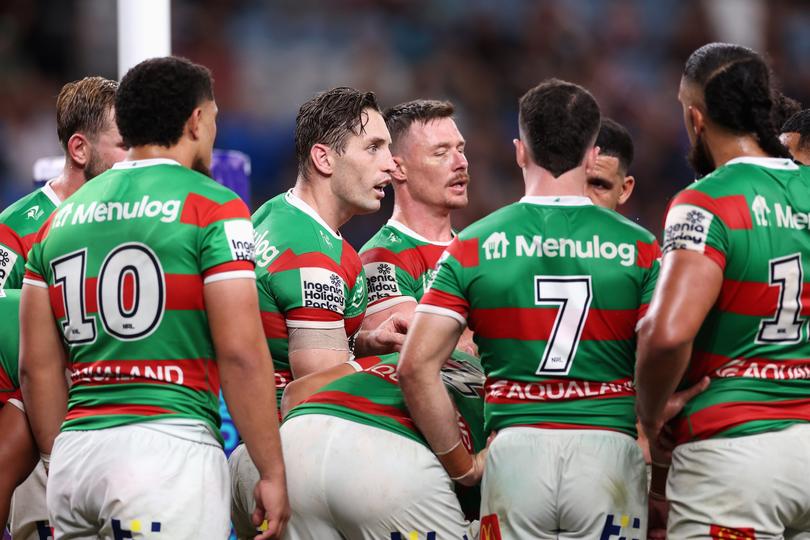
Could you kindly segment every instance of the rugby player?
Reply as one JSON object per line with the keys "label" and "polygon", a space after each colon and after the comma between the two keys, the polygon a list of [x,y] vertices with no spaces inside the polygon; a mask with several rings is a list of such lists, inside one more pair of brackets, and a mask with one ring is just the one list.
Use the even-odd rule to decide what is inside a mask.
{"label": "rugby player", "polygon": [[[519,139],[514,140],[517,162],[522,170],[526,196],[465,229],[451,244],[440,263],[431,288],[422,299],[406,339],[398,369],[402,390],[414,421],[452,478],[475,484],[483,472],[481,538],[597,538],[604,534],[641,537],[646,531],[646,474],[641,452],[635,442],[633,374],[636,324],[652,294],[657,274],[658,246],[652,234],[612,211],[596,206],[585,196],[586,170],[593,168],[597,153],[594,144],[600,124],[599,107],[588,91],[576,85],[551,78],[527,92],[520,100]],[[440,369],[466,325],[473,329],[487,380],[485,388],[486,431],[497,431],[485,463],[458,444],[461,439],[454,412],[441,383]]]}
{"label": "rugby player", "polygon": [[686,62],[678,93],[691,146],[690,163],[701,179],[675,196],[666,217],[661,280],[639,332],[637,379],[639,418],[651,442],[656,442],[672,411],[666,411],[665,402],[679,385],[707,377],[712,380],[706,391],[692,398],[667,427],[676,444],[665,492],[669,502],[668,538],[799,538],[810,532],[810,494],[805,483],[810,474],[810,396],[810,367],[803,278],[810,256],[810,239],[807,234],[810,172],[792,161],[772,122],[772,97],[769,67],[756,52],[738,45],[712,43],[695,50]]}
{"label": "rugby player", "polygon": [[614,210],[629,199],[635,186],[635,178],[627,173],[634,157],[634,149],[632,140],[626,128],[617,122],[609,118],[603,118],[595,144],[599,149],[599,153],[592,168],[588,170],[585,194],[597,205]]}
{"label": "rugby player", "polygon": [[804,165],[810,165],[810,109],[805,109],[797,113],[788,119],[781,128],[780,140],[786,148],[787,147],[794,159]]}
{"label": "rugby player", "polygon": [[[11,205],[0,214],[0,289],[18,289],[22,287],[25,262],[37,231],[61,201],[71,195],[89,180],[100,174],[125,157],[125,150],[115,122],[114,98],[118,83],[101,77],[89,77],[64,84],[56,100],[57,135],[65,153],[65,164],[61,174],[44,185]],[[32,475],[16,490],[12,501],[10,530],[14,538],[20,540],[46,540],[50,536],[45,499],[46,476],[43,465],[38,465]]]}
{"label": "rugby player", "polygon": [[126,154],[115,120],[114,99],[118,83],[101,77],[89,77],[63,85],[57,99],[56,108],[57,134],[65,153],[65,165],[61,175],[49,181],[41,188],[13,203],[0,214],[0,288],[18,289],[22,287],[25,262],[36,232],[58,205],[88,181],[108,169],[115,163],[124,159]]}
{"label": "rugby player", "polygon": [[[51,460],[46,499],[56,538],[125,538],[147,533],[182,539],[226,538],[229,530],[229,475],[222,448],[218,411],[220,382],[232,416],[258,468],[256,523],[267,520],[262,538],[280,535],[289,513],[274,398],[265,390],[274,380],[272,361],[262,334],[255,283],[253,231],[247,206],[231,191],[208,178],[216,129],[216,111],[210,70],[181,58],[167,57],[143,61],[124,75],[116,96],[117,123],[125,145],[130,148],[128,158],[68,198],[42,227],[30,252],[21,300],[20,380],[31,427],[45,460]],[[71,385],[68,391],[64,374],[70,368]]]}

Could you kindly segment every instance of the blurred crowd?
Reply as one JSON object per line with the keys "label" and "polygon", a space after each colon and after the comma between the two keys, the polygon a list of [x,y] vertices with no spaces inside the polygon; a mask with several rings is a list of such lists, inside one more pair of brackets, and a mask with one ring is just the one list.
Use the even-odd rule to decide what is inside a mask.
{"label": "blurred crowd", "polygon": [[[810,3],[799,0],[569,0],[272,0],[172,0],[172,51],[212,68],[220,112],[217,147],[241,150],[252,158],[252,207],[294,184],[295,177],[293,131],[297,107],[318,90],[341,85],[376,91],[383,108],[416,97],[451,99],[456,105],[459,125],[468,142],[471,178],[469,207],[453,219],[458,229],[518,197],[523,188],[511,141],[517,133],[517,98],[528,88],[551,75],[582,84],[593,92],[604,113],[625,125],[634,137],[636,158],[629,172],[637,178],[636,191],[622,212],[658,234],[667,201],[694,177],[684,158],[688,145],[676,93],[683,63],[690,52],[708,41],[735,41],[767,54],[783,92],[810,107]],[[0,209],[31,189],[32,164],[38,157],[61,154],[55,131],[54,100],[63,83],[92,74],[116,78],[116,4],[110,0],[5,0],[0,7]],[[390,215],[390,196],[380,214],[354,219],[343,232],[358,248]]]}

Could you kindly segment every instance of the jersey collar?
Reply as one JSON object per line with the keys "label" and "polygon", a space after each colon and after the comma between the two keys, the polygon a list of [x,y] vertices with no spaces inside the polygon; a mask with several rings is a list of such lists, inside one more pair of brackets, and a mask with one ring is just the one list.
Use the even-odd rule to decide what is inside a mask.
{"label": "jersey collar", "polygon": [[181,166],[181,164],[175,160],[167,158],[150,158],[152,159],[132,160],[127,160],[119,162],[113,165],[112,169],[128,169],[139,168],[157,165],[174,165]]}
{"label": "jersey collar", "polygon": [[342,240],[342,237],[339,232],[334,231],[320,216],[313,208],[300,198],[294,195],[292,188],[285,193],[285,200],[290,204],[308,215],[333,235],[337,239]]}
{"label": "jersey collar", "polygon": [[588,197],[582,196],[524,196],[518,202],[538,205],[559,206],[589,206],[594,204]]}
{"label": "jersey collar", "polygon": [[796,170],[800,167],[796,163],[789,159],[785,158],[761,157],[744,156],[735,158],[725,163],[725,166],[740,163],[749,164],[767,168],[783,170]]}
{"label": "jersey collar", "polygon": [[[453,240],[444,242],[430,240],[419,234],[400,222],[393,219],[389,219],[386,224],[386,225],[396,229],[405,234],[421,242],[439,246],[449,246]],[[451,231],[453,238],[455,238],[455,233]]]}
{"label": "jersey collar", "polygon": [[60,205],[62,201],[53,189],[51,184],[54,179],[50,179],[41,189],[41,192],[56,206]]}

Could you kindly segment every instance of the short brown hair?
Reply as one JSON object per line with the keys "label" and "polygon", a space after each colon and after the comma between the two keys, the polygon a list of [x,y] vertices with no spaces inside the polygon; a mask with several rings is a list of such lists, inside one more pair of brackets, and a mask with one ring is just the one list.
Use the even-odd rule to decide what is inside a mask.
{"label": "short brown hair", "polygon": [[379,112],[379,107],[373,92],[363,92],[347,87],[338,87],[318,94],[302,105],[296,118],[295,141],[298,171],[302,177],[306,177],[309,170],[309,153],[314,144],[325,144],[340,155],[345,149],[346,141],[350,133],[357,135],[362,134],[368,119],[364,113],[367,108]]}
{"label": "short brown hair", "polygon": [[96,136],[104,129],[108,111],[114,106],[115,94],[119,83],[102,77],[94,76],[64,84],[58,96],[56,105],[57,117],[57,135],[62,146],[66,151],[68,141],[75,133],[80,132],[92,138]]}
{"label": "short brown hair", "polygon": [[413,123],[418,122],[425,124],[432,120],[451,117],[454,113],[454,106],[448,101],[419,99],[402,103],[387,109],[383,114],[392,139],[392,144],[396,145],[400,137],[404,135]]}

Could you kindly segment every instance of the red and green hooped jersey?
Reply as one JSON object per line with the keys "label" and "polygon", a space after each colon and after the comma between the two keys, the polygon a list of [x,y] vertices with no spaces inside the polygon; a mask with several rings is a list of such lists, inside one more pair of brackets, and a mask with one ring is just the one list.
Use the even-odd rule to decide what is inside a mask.
{"label": "red and green hooped jersey", "polygon": [[277,396],[279,403],[284,388],[292,379],[288,354],[288,328],[328,329],[345,328],[347,337],[352,337],[361,326],[367,303],[365,281],[359,256],[352,246],[340,235],[331,229],[310,206],[290,191],[272,198],[255,212],[252,219],[255,228],[256,270],[261,315],[265,334],[275,367]]}
{"label": "red and green hooped jersey", "polygon": [[68,410],[62,430],[94,430],[151,420],[175,418],[203,421],[218,435],[220,418],[218,412],[219,376],[204,303],[203,284],[229,279],[244,278],[255,279],[253,233],[248,207],[233,192],[204,176],[168,159],[121,162],[83,187],[63,203],[39,231],[29,256],[24,284],[48,288],[53,314],[68,346],[71,381]]}
{"label": "red and green hooped jersey", "polygon": [[[399,385],[396,371],[399,352],[377,357],[369,357],[357,360],[364,369],[359,372],[345,376],[325,386],[303,403],[292,410],[286,419],[308,414],[323,414],[338,417],[390,431],[428,446],[423,436],[418,430],[407,409]],[[483,429],[483,372],[479,363],[475,358],[455,350],[442,369],[441,375],[448,392],[455,404],[463,443],[469,452],[476,452],[484,448],[486,441]]]}
{"label": "red and green hooped jersey", "polygon": [[436,263],[450,242],[432,242],[398,222],[392,219],[363,246],[360,253],[367,281],[368,299],[367,315],[387,309],[399,303],[410,301],[419,301],[429,286],[434,274]]}
{"label": "red and green hooped jersey", "polygon": [[688,403],[675,425],[679,442],[717,437],[732,437],[782,429],[796,423],[810,421],[810,347],[806,321],[810,311],[810,287],[805,277],[810,271],[810,170],[785,159],[769,158],[737,158],[677,195],[670,206],[665,225],[664,252],[683,249],[702,253],[717,263],[723,271],[723,283],[719,297],[703,324],[695,340],[686,380],[693,383],[706,374],[712,378],[709,388]]}
{"label": "red and green hooped jersey", "polygon": [[21,407],[22,399],[18,377],[19,329],[19,320],[20,290],[0,290],[0,335],[0,406],[10,402]]}
{"label": "red and green hooped jersey", "polygon": [[527,197],[492,214],[461,232],[441,260],[433,283],[416,310],[452,317],[472,328],[486,375],[485,413],[488,431],[517,425],[550,428],[609,429],[635,435],[634,391],[635,327],[651,299],[657,275],[660,251],[652,234],[614,212],[595,206],[585,197]]}
{"label": "red and green hooped jersey", "polygon": [[61,202],[49,183],[20,199],[5,209],[0,215],[0,289],[21,289],[25,268],[25,263],[37,232],[45,221]]}

